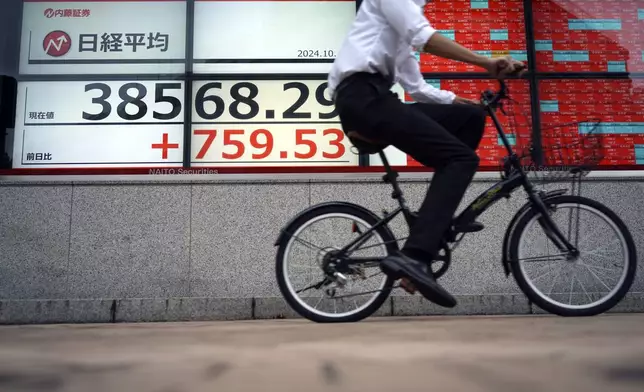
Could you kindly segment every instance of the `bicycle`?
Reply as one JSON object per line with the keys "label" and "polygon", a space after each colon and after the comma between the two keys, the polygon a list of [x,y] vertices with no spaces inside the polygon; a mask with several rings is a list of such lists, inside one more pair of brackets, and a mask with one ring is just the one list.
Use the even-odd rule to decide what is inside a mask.
{"label": "bicycle", "polygon": [[[506,85],[501,79],[499,92],[484,91],[481,96],[481,102],[490,117],[508,153],[502,164],[501,180],[482,193],[453,219],[452,225],[443,238],[440,254],[426,265],[437,279],[444,275],[451,263],[451,254],[467,233],[477,232],[485,228],[475,220],[500,199],[509,197],[521,187],[525,190],[528,200],[516,213],[507,226],[502,245],[501,260],[506,277],[513,276],[520,289],[530,301],[546,311],[559,316],[592,316],[608,311],[621,301],[630,288],[635,277],[637,259],[635,245],[626,224],[611,210],[597,201],[575,194],[566,194],[569,189],[537,190],[521,163],[525,159],[514,151],[496,114],[497,108],[503,110],[502,101],[508,99]],[[410,228],[416,216],[407,205],[397,181],[398,173],[391,168],[383,151],[386,146],[360,139],[348,132],[351,143],[362,153],[379,154],[386,172],[382,180],[393,187],[392,198],[398,201],[398,207],[392,212],[384,211],[383,218],[359,204],[341,201],[327,202],[309,207],[295,216],[282,228],[274,245],[278,247],[276,258],[276,275],[279,288],[287,303],[301,316],[316,322],[355,322],[368,317],[378,310],[396,286],[393,280],[379,270],[378,264],[386,255],[398,251],[397,241],[388,224],[399,214],[403,214],[405,222]],[[618,249],[623,255],[623,272],[613,280],[618,283],[612,289],[606,284],[608,268],[585,262],[587,255],[595,255],[610,261],[612,256],[592,251],[583,254],[578,245],[580,210],[574,220],[572,212],[568,220],[571,226],[566,237],[552,215],[562,209],[575,206],[585,212],[595,212],[610,228],[599,233],[605,234],[611,231],[616,234],[621,245]],[[326,217],[337,217],[350,220],[351,235],[358,235],[343,247],[319,246],[299,237],[304,229]],[[321,271],[321,278],[306,279],[305,287],[295,291],[285,257],[293,248],[295,243],[301,243],[309,247],[301,255],[306,259],[315,259],[316,265],[307,268],[308,272]],[[522,247],[527,241],[526,235],[535,222],[559,251],[552,258],[533,257],[523,260],[524,251]],[[539,263],[558,262],[558,273],[547,295],[534,284],[550,272],[539,271],[539,277],[531,281],[527,275],[528,266]],[[366,280],[365,268],[375,267],[384,277],[373,288],[362,293],[338,296],[337,292]],[[570,290],[568,303],[550,298],[563,269],[571,269],[575,266]],[[591,168],[586,162],[578,163],[561,172],[579,181]],[[601,283],[588,291],[576,274],[578,266]],[[384,255],[351,256],[363,245],[377,236],[382,243],[367,246],[362,250],[383,251]],[[316,303],[313,307],[297,295],[303,292],[325,288],[321,297],[313,299]],[[313,235],[314,239],[328,234],[344,240],[348,232],[325,229]],[[573,305],[572,296],[591,299],[588,305]],[[338,299],[345,308],[353,299],[353,309],[338,313]],[[596,289],[608,289],[608,294],[598,299]],[[359,306],[357,300],[361,296],[370,296],[363,305]],[[584,292],[573,292],[575,283],[579,284]],[[573,235],[572,224],[577,222],[577,232]],[[589,226],[583,231],[593,231],[597,226]]]}

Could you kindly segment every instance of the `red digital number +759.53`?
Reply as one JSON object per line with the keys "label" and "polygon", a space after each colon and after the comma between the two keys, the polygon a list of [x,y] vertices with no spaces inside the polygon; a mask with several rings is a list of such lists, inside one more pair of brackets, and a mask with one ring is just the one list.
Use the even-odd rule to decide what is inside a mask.
{"label": "red digital number +759.53", "polygon": [[[260,152],[252,154],[252,159],[263,159],[267,157],[272,153],[274,145],[274,139],[272,133],[265,129],[256,129],[250,135],[249,142],[252,147]],[[295,132],[295,145],[305,147],[305,150],[294,151],[295,158],[304,159],[309,159],[314,157],[318,151],[318,147],[315,141],[309,138],[317,135],[317,130],[313,129],[297,129]],[[244,142],[238,138],[240,137],[244,138],[245,130],[239,129],[227,129],[223,131],[223,147],[230,146],[235,147],[235,152],[231,153],[222,151],[222,158],[232,160],[241,158],[247,150]],[[322,157],[329,159],[336,159],[340,158],[344,155],[346,150],[342,142],[344,138],[344,131],[332,128],[321,131],[323,136],[331,135],[332,139],[328,140],[330,146],[335,147],[335,151],[322,151]],[[195,159],[203,159],[208,152],[218,134],[218,130],[195,130],[193,135],[200,135],[207,136]]]}

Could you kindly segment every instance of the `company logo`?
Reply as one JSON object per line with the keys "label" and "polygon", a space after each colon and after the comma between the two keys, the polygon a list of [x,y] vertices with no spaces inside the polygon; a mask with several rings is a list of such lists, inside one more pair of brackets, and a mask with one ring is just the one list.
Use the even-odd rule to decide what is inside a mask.
{"label": "company logo", "polygon": [[91,16],[91,11],[88,9],[57,9],[49,8],[44,11],[44,16],[47,18],[85,18]]}
{"label": "company logo", "polygon": [[59,57],[64,55],[68,53],[71,47],[71,38],[66,32],[60,31],[53,31],[46,35],[43,41],[43,48],[46,53],[50,56],[55,57]]}

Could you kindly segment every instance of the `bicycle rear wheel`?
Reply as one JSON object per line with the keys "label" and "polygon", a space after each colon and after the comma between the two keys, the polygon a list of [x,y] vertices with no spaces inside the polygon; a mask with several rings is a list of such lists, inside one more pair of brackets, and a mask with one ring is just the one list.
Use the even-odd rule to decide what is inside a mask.
{"label": "bicycle rear wheel", "polygon": [[[546,235],[538,221],[541,213],[535,209],[530,209],[517,223],[510,245],[510,263],[513,275],[520,288],[532,302],[544,310],[560,316],[592,316],[608,311],[620,302],[629,290],[635,278],[637,260],[635,244],[628,229],[621,219],[611,210],[599,202],[581,196],[563,195],[548,199],[547,203],[551,217],[559,229],[580,252],[579,257],[570,258],[567,254],[561,253],[555,245]],[[547,256],[532,255],[531,251],[545,251],[555,253]],[[603,246],[609,250],[599,250]]]}
{"label": "bicycle rear wheel", "polygon": [[[355,322],[370,316],[380,307],[390,294],[394,281],[381,271],[379,261],[367,262],[363,264],[352,265],[350,270],[341,273],[348,278],[346,284],[342,285],[335,282],[328,282],[318,288],[314,286],[325,281],[324,265],[326,256],[331,252],[340,249],[378,222],[378,217],[357,206],[344,203],[338,203],[311,209],[297,219],[285,229],[286,233],[279,246],[276,258],[276,275],[279,288],[286,301],[299,315],[316,322]],[[390,231],[383,225],[372,232],[372,236],[349,255],[353,257],[383,258],[397,249],[396,242]]]}

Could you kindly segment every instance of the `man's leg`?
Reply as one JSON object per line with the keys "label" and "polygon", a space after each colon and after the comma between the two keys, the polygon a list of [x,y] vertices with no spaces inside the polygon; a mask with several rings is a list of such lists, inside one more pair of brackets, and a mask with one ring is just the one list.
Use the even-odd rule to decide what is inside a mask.
{"label": "man's leg", "polygon": [[411,107],[429,117],[440,124],[448,131],[473,150],[477,149],[483,136],[487,115],[486,111],[481,107],[463,104],[437,104],[413,103]]}
{"label": "man's leg", "polygon": [[[418,128],[412,127],[409,132],[402,132],[407,137],[394,140],[390,143],[426,166],[435,168],[435,174],[424,200],[418,211],[418,216],[410,230],[410,234],[402,250],[403,254],[414,260],[426,263],[434,259],[439,250],[444,233],[449,229],[454,215],[472,178],[478,167],[479,159],[475,152],[442,126],[429,117],[422,115],[425,120],[421,128],[421,122],[418,118]],[[392,258],[383,262],[383,270],[393,275],[404,273],[425,297],[442,306],[451,307],[456,305],[456,299],[436,283],[440,290],[436,293],[425,291],[417,286],[425,280],[413,275],[412,265],[408,260]]]}
{"label": "man's leg", "polygon": [[432,275],[425,272],[423,266],[437,252],[442,235],[451,223],[452,218],[478,166],[479,160],[474,151],[430,117],[401,102],[394,94],[390,93],[388,87],[379,86],[377,81],[365,77],[366,82],[356,81],[349,86],[337,97],[336,104],[345,127],[355,127],[358,132],[369,138],[382,141],[392,145],[410,155],[423,164],[435,168],[441,174],[439,179],[434,179],[431,189],[421,207],[417,221],[410,230],[410,236],[404,248],[403,254],[387,257],[380,266],[386,273],[396,278],[407,277],[426,298],[442,306],[451,307],[456,306],[456,300],[436,282]]}
{"label": "man's leg", "polygon": [[[473,150],[476,151],[483,136],[487,117],[487,113],[483,107],[463,104],[443,104],[421,103],[415,103],[410,106],[416,110],[428,116],[440,124],[461,141]],[[430,187],[440,177],[441,173],[439,172],[434,174]]]}
{"label": "man's leg", "polygon": [[[420,217],[410,232],[410,236],[403,248],[404,253],[416,259],[423,260],[432,260],[438,252],[441,238],[449,227],[452,218],[478,166],[465,170],[460,171],[455,175],[452,166],[430,161],[422,162],[410,152],[411,156],[428,166],[435,167],[436,171],[431,182],[427,195],[418,213]],[[411,104],[412,109],[430,118],[440,124],[448,132],[456,137],[474,154],[483,135],[486,118],[483,109],[475,106],[457,104],[451,105],[429,104]]]}

